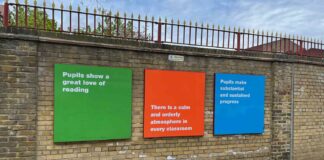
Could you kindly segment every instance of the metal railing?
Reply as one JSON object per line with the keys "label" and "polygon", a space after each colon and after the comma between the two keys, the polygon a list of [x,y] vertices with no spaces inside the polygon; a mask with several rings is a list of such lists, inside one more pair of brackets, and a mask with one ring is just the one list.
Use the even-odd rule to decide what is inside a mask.
{"label": "metal railing", "polygon": [[100,14],[96,9],[90,14],[88,7],[83,13],[79,6],[77,10],[73,10],[71,5],[65,10],[62,3],[60,8],[56,8],[54,2],[51,7],[47,7],[45,1],[43,6],[37,6],[36,2],[32,5],[26,4],[12,3],[5,2],[4,7],[4,15],[3,20],[4,27],[10,27],[25,28],[55,32],[64,32],[76,34],[82,34],[100,36],[105,36],[117,38],[137,40],[163,44],[186,45],[222,49],[229,49],[239,51],[243,50],[282,53],[302,56],[323,57],[324,53],[323,47],[324,45],[322,41],[299,36],[274,33],[270,33],[262,31],[258,31],[223,27],[205,24],[201,24],[183,21],[183,22],[173,20],[149,18],[146,15],[144,18],[139,15],[135,18],[133,14],[127,17],[126,13],[122,16],[117,12],[114,16],[111,12],[100,11]]}

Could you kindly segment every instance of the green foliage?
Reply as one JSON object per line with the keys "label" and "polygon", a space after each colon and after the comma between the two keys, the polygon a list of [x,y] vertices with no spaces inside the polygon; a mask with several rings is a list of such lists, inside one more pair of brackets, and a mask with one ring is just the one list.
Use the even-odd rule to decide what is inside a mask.
{"label": "green foliage", "polygon": [[[117,20],[116,15],[114,16],[111,17],[113,18],[107,17],[105,17],[103,23],[104,23],[102,26],[102,22],[97,22],[95,31],[89,24],[88,27],[80,28],[80,33],[90,33],[91,34],[102,35],[102,34],[106,36],[121,37],[132,38],[136,39],[149,40],[151,39],[149,34],[145,37],[144,31],[143,31],[138,34],[138,32],[134,30],[134,23],[133,26],[131,21],[126,21],[126,26],[123,24],[125,24],[124,19],[120,17]],[[78,32],[78,29],[73,29],[74,32]],[[86,28],[89,30],[86,32]]]}
{"label": "green foliage", "polygon": [[[134,27],[136,25],[131,23],[133,21],[126,21],[126,26],[124,19],[118,15],[111,16],[104,16],[103,23],[101,19],[98,19],[95,30],[89,25],[87,27],[81,26],[80,31],[74,26],[72,26],[72,31],[77,32],[91,34],[101,35],[102,34],[106,36],[133,38],[138,39],[146,40],[150,40],[150,35],[144,36],[144,29],[145,28],[141,29],[142,33],[138,33]],[[48,16],[47,12],[52,12],[48,9],[44,15],[44,9],[36,9],[36,11],[34,7],[28,7],[27,12],[25,12],[25,7],[20,6],[17,11],[15,6],[9,11],[9,20],[10,26],[14,26],[31,28],[44,29],[50,31],[54,30],[55,31],[59,31],[61,30],[60,26],[56,20],[51,19],[53,15]],[[77,19],[72,19],[72,24],[78,24]],[[104,13],[103,8],[98,8],[99,13]],[[0,18],[0,26],[4,25]],[[69,31],[71,26],[66,29],[66,31]],[[89,15],[89,19],[94,17],[90,16]],[[89,24],[93,25],[90,21]],[[26,21],[27,18],[27,23]]]}
{"label": "green foliage", "polygon": [[[52,30],[52,26],[54,30],[57,30],[57,23],[58,22],[54,21],[54,25],[52,19],[50,19],[47,13],[44,16],[44,11],[42,10],[36,9],[36,11],[35,12],[34,8],[28,8],[27,15],[27,27],[26,25],[26,21],[25,19],[26,15],[25,8],[23,7],[18,7],[18,21],[16,19],[16,7],[14,6],[12,11],[9,14],[9,21],[11,26],[16,26],[18,22],[18,26],[21,27],[35,28],[35,19],[36,21],[36,27],[42,29],[44,29],[44,18],[45,20],[45,29],[48,30]],[[33,18],[37,17],[36,18],[36,19]],[[35,15],[36,12],[36,17]]]}
{"label": "green foliage", "polygon": [[[128,22],[126,22],[126,27],[125,25],[124,21],[121,19],[112,18],[111,22],[109,19],[110,18],[105,18],[104,21],[105,25],[103,29],[104,29],[104,32],[107,32],[108,36],[114,36],[127,37],[131,37],[132,35],[136,37],[134,30],[133,32],[133,27],[130,21]],[[101,30],[102,27],[98,28],[97,29]],[[123,30],[126,28],[126,32]],[[118,34],[117,31],[117,26],[118,28]],[[111,28],[110,26],[111,24]],[[124,34],[126,33],[126,35]]]}

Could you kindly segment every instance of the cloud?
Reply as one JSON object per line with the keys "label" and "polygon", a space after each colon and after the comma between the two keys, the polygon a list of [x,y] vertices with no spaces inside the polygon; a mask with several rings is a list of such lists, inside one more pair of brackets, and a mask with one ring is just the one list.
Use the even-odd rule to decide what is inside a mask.
{"label": "cloud", "polygon": [[324,13],[322,11],[323,8],[317,6],[324,6],[324,1],[312,0],[314,1],[307,1],[297,0],[293,1],[283,0],[277,3],[274,1],[265,0],[265,1],[247,0],[243,2],[241,1],[235,6],[236,10],[231,11],[227,14],[231,17],[231,20],[226,20],[225,23],[227,22],[231,24],[235,23],[237,25],[248,28],[262,29],[271,31],[282,32],[286,32],[290,34],[295,34],[309,36],[317,38],[323,38],[324,32],[324,26],[322,22],[324,17]]}

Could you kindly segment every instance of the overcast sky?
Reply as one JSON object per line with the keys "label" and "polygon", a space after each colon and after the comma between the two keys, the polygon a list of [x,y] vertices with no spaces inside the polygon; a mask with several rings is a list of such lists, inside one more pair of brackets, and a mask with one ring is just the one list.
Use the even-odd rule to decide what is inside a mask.
{"label": "overcast sky", "polygon": [[[114,12],[118,11],[122,12],[138,14],[158,17],[171,19],[171,18],[189,21],[192,20],[193,22],[214,24],[216,25],[246,28],[260,30],[286,33],[305,36],[324,40],[324,0],[92,0],[94,1],[86,0],[55,0],[56,3],[64,3],[66,7],[71,3],[74,7],[80,4],[83,9],[86,5],[91,10],[96,7],[102,7],[108,10],[110,9]],[[48,7],[53,0],[47,0]],[[39,5],[43,3],[43,0],[38,0]],[[1,4],[5,0],[0,0]]]}

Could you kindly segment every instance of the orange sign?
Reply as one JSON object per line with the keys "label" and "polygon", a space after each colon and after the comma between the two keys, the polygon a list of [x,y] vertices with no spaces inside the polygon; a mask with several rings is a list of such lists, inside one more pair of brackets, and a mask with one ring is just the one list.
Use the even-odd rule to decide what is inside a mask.
{"label": "orange sign", "polygon": [[205,85],[205,73],[201,72],[170,71],[163,70],[155,70],[145,69],[145,95],[144,118],[144,138],[165,137],[188,136],[203,136],[204,132],[204,107]]}

